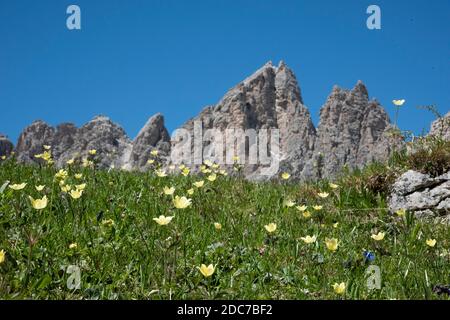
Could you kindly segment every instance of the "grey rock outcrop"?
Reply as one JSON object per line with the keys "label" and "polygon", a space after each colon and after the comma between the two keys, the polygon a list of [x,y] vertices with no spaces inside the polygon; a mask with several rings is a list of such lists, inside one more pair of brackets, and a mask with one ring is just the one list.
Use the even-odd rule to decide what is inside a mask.
{"label": "grey rock outcrop", "polygon": [[162,114],[158,113],[150,118],[134,140],[128,158],[124,163],[127,169],[134,169],[143,170],[146,168],[147,162],[150,158],[150,154],[152,150],[158,150],[158,156],[165,162],[167,162],[167,158],[170,153],[170,136],[164,125],[164,118]]}
{"label": "grey rock outcrop", "polygon": [[450,113],[449,111],[446,115],[441,118],[436,120],[431,124],[430,135],[437,136],[441,137],[446,140],[450,140]]}
{"label": "grey rock outcrop", "polygon": [[[219,130],[225,136],[218,139],[218,134],[203,142],[204,153],[199,155],[194,154],[191,159],[185,162],[192,163],[198,156],[215,160],[222,164],[227,159],[225,155],[239,154],[238,144],[242,144],[244,150],[246,135],[248,138],[244,156],[248,159],[252,151],[258,155],[253,163],[247,161],[243,170],[245,175],[250,179],[269,178],[279,172],[273,172],[269,175],[262,174],[271,164],[261,159],[261,153],[269,151],[272,144],[272,129],[278,129],[280,137],[279,152],[275,156],[281,169],[286,169],[298,176],[301,176],[307,161],[311,158],[315,139],[315,130],[308,110],[303,104],[298,84],[295,75],[282,61],[277,68],[269,62],[249,77],[230,90],[216,105],[207,107],[196,117],[185,123],[181,128],[190,133],[190,138],[179,139],[175,137],[172,141],[172,158],[179,161],[180,149],[184,148],[195,136],[195,123],[199,123],[202,137],[209,136],[204,132],[210,129]],[[264,146],[261,136],[250,138],[252,131],[258,134],[262,132],[267,133],[267,142]],[[226,131],[234,130],[235,135],[227,141]],[[223,153],[214,151],[223,149]],[[184,156],[183,160],[187,160]]]}
{"label": "grey rock outcrop", "polygon": [[320,111],[320,121],[318,129],[315,151],[322,155],[320,170],[322,176],[330,177],[336,174],[344,166],[351,168],[361,167],[370,162],[385,160],[394,149],[402,147],[402,141],[398,139],[392,134],[393,129],[387,114],[376,100],[369,100],[368,92],[363,82],[359,81],[352,90],[343,90],[336,86]]}
{"label": "grey rock outcrop", "polygon": [[13,144],[8,139],[5,135],[0,134],[0,156],[7,156],[12,152],[13,148]]}
{"label": "grey rock outcrop", "polygon": [[37,161],[34,156],[43,152],[43,145],[52,145],[55,133],[55,129],[43,121],[37,120],[23,130],[19,137],[15,150],[18,161],[29,163]]}
{"label": "grey rock outcrop", "polygon": [[450,216],[450,172],[434,178],[427,174],[423,174],[410,169],[397,179],[392,188],[392,192],[389,198],[389,208],[391,212],[395,212],[400,209],[405,209],[413,212],[420,217],[424,217],[447,216],[446,219]]}

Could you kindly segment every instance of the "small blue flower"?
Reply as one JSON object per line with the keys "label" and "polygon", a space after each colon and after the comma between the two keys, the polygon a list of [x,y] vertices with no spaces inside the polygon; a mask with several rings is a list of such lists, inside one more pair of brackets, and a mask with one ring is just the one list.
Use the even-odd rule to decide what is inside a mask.
{"label": "small blue flower", "polygon": [[363,255],[365,262],[369,261],[370,262],[375,260],[375,254],[372,252],[368,251],[364,251],[363,254]]}

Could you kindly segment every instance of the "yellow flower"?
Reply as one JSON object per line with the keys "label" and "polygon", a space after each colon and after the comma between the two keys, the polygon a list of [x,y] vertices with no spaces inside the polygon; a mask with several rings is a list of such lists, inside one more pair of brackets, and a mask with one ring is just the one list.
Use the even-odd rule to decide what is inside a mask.
{"label": "yellow flower", "polygon": [[318,196],[322,198],[327,198],[329,195],[329,193],[325,192],[322,192],[318,193]]}
{"label": "yellow flower", "polygon": [[5,260],[5,252],[2,248],[2,250],[0,250],[0,264],[4,262]]}
{"label": "yellow flower", "polygon": [[93,167],[94,164],[93,161],[87,160],[89,159],[84,158],[83,160],[82,158],[82,166],[85,168],[89,167]]}
{"label": "yellow flower", "polygon": [[193,195],[194,193],[194,189],[192,188],[190,189],[188,189],[187,192],[189,195]]}
{"label": "yellow flower", "polygon": [[213,169],[219,169],[220,168],[219,164],[214,163],[212,166]]}
{"label": "yellow flower", "polygon": [[306,211],[302,212],[303,217],[306,218],[310,218],[311,216],[311,215],[310,211]]}
{"label": "yellow flower", "polygon": [[167,195],[173,195],[175,190],[175,188],[174,187],[170,187],[170,188],[166,186],[163,189],[164,194]]}
{"label": "yellow flower", "polygon": [[384,239],[385,235],[385,233],[384,232],[380,232],[377,234],[373,234],[372,233],[371,238],[377,241],[380,241]]}
{"label": "yellow flower", "polygon": [[295,204],[295,202],[289,199],[287,199],[283,201],[283,206],[286,207],[293,207]]}
{"label": "yellow flower", "polygon": [[2,158],[0,159],[5,160],[6,159],[6,155],[4,155],[0,157]]}
{"label": "yellow flower", "polygon": [[329,187],[332,189],[336,189],[340,186],[338,185],[333,183],[329,183]]}
{"label": "yellow flower", "polygon": [[275,232],[276,228],[277,230],[277,225],[275,223],[271,223],[269,224],[264,226],[264,228],[265,228],[267,232],[271,233]]}
{"label": "yellow flower", "polygon": [[234,161],[232,162],[238,162],[240,160],[239,156],[233,156],[232,160]]}
{"label": "yellow flower", "polygon": [[396,211],[396,214],[399,216],[405,216],[406,212],[406,210],[404,209],[400,209]]}
{"label": "yellow flower", "polygon": [[20,184],[15,184],[9,185],[9,189],[10,188],[17,191],[24,189],[26,187],[27,183],[22,183]]}
{"label": "yellow flower", "polygon": [[290,178],[290,174],[286,172],[284,172],[281,174],[281,178],[284,180],[288,180]]}
{"label": "yellow flower", "polygon": [[207,159],[204,161],[204,164],[208,166],[209,167],[211,167],[213,164],[211,160]]}
{"label": "yellow flower", "polygon": [[152,164],[156,161],[154,159],[150,159],[147,161],[148,164]]}
{"label": "yellow flower", "polygon": [[215,222],[214,225],[215,229],[217,230],[221,230],[222,229],[222,225],[219,223]]}
{"label": "yellow flower", "polygon": [[97,151],[98,150],[92,149],[87,152],[91,155],[96,155]]}
{"label": "yellow flower", "polygon": [[41,191],[46,187],[43,185],[37,185],[39,186],[35,186],[35,189],[40,192]]}
{"label": "yellow flower", "polygon": [[160,169],[156,170],[155,169],[155,174],[159,177],[166,177],[167,175],[165,171]]}
{"label": "yellow flower", "polygon": [[184,176],[188,176],[190,172],[190,169],[186,167],[184,169],[183,167],[181,174]]}
{"label": "yellow flower", "polygon": [[158,155],[158,150],[154,149],[151,151],[151,155],[156,156]]}
{"label": "yellow flower", "polygon": [[308,236],[304,237],[299,238],[304,241],[306,244],[310,244],[316,242],[316,238],[317,239],[315,235],[313,236],[306,235]]}
{"label": "yellow flower", "polygon": [[206,178],[211,182],[214,182],[215,181],[217,176],[216,177],[216,173],[215,175],[214,173],[210,175]]}
{"label": "yellow flower", "polygon": [[187,207],[191,205],[191,201],[193,200],[187,198],[183,196],[184,197],[175,196],[175,199],[174,197],[173,202],[176,208],[181,209],[187,208]]}
{"label": "yellow flower", "polygon": [[392,101],[394,105],[398,106],[402,106],[405,102],[405,101],[404,99],[400,99],[398,100],[394,100]]}
{"label": "yellow flower", "polygon": [[180,170],[182,170],[186,168],[187,167],[183,164],[182,163],[179,167]]}
{"label": "yellow flower", "polygon": [[321,210],[323,207],[322,205],[316,205],[312,207],[314,208],[313,209],[317,211]]}
{"label": "yellow flower", "polygon": [[61,169],[55,174],[55,178],[57,179],[64,180],[68,177],[68,172],[66,170],[62,169]]}
{"label": "yellow flower", "polygon": [[338,227],[339,223],[337,222],[333,224],[333,227],[336,228]]}
{"label": "yellow flower", "polygon": [[325,242],[327,249],[334,252],[335,251],[337,250],[339,245],[338,243],[338,239],[334,238],[330,239],[326,239]]}
{"label": "yellow flower", "polygon": [[215,267],[211,264],[207,266],[204,264],[203,264],[199,267],[198,268],[199,270],[204,277],[209,277],[214,273],[215,269]]}
{"label": "yellow flower", "polygon": [[42,210],[43,209],[47,206],[48,200],[46,196],[44,195],[42,199],[34,199],[30,196],[29,198],[32,205],[34,209],[38,210]]}
{"label": "yellow flower", "polygon": [[169,166],[169,170],[173,170],[171,171],[175,170],[175,164],[174,166],[173,164]]}
{"label": "yellow flower", "polygon": [[203,187],[204,183],[203,179],[202,181],[200,181],[194,182],[194,186],[198,188],[199,188]]}
{"label": "yellow flower", "polygon": [[85,189],[86,185],[86,183],[82,183],[84,184],[75,185],[75,187],[76,189],[81,191]]}
{"label": "yellow flower", "polygon": [[426,243],[429,247],[433,247],[435,246],[437,241],[435,240],[437,239],[428,239],[427,238]]}
{"label": "yellow flower", "polygon": [[340,294],[344,294],[346,289],[346,284],[343,282],[339,283],[341,284],[336,283],[335,282],[332,286],[334,290],[335,293]]}
{"label": "yellow flower", "polygon": [[43,145],[43,148],[46,150],[50,150],[51,148],[51,146],[47,145]]}
{"label": "yellow flower", "polygon": [[69,245],[69,249],[76,249],[77,247],[77,243],[72,243]]}
{"label": "yellow flower", "polygon": [[83,175],[80,173],[74,175],[75,179],[81,179]]}
{"label": "yellow flower", "polygon": [[70,195],[73,199],[77,199],[81,197],[83,192],[83,190],[78,190],[78,189],[76,190],[71,190],[69,194],[70,194]]}
{"label": "yellow flower", "polygon": [[65,193],[67,193],[71,190],[71,186],[69,185],[63,185],[65,184],[61,185],[61,191]]}
{"label": "yellow flower", "polygon": [[227,170],[223,170],[223,169],[219,171],[220,174],[224,176],[227,176],[229,174],[225,171]]}
{"label": "yellow flower", "polygon": [[296,206],[296,209],[302,212],[306,211],[307,207],[306,205],[301,205],[303,206]]}
{"label": "yellow flower", "polygon": [[72,165],[74,163],[74,159],[73,158],[67,161],[66,162],[67,165]]}
{"label": "yellow flower", "polygon": [[153,218],[154,221],[160,225],[166,225],[170,223],[173,218],[173,216],[167,216],[167,217],[163,215],[161,215],[157,218]]}
{"label": "yellow flower", "polygon": [[108,226],[114,226],[115,224],[114,220],[110,219],[106,219],[108,220],[102,220],[102,224]]}

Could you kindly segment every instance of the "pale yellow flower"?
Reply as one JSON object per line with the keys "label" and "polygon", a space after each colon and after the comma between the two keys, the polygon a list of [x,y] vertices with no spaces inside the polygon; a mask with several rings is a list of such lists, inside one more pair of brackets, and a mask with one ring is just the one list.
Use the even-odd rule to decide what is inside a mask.
{"label": "pale yellow flower", "polygon": [[4,155],[0,157],[2,158],[0,159],[5,160],[6,159],[6,155]]}
{"label": "pale yellow flower", "polygon": [[43,185],[37,185],[39,186],[35,186],[35,189],[40,192],[41,191],[46,187]]}
{"label": "pale yellow flower", "polygon": [[346,288],[346,284],[343,282],[339,283],[336,283],[332,285],[333,288],[335,293],[340,294],[340,295],[345,293]]}
{"label": "pale yellow flower", "polygon": [[322,198],[327,198],[329,195],[329,193],[325,192],[322,192],[318,193],[318,196]]}
{"label": "pale yellow flower", "polygon": [[303,217],[306,218],[310,218],[311,216],[311,212],[306,210],[307,211],[302,212]]}
{"label": "pale yellow flower", "polygon": [[19,184],[13,184],[9,185],[9,188],[14,190],[17,191],[24,189],[26,187],[27,183],[21,183]]}
{"label": "pale yellow flower", "polygon": [[224,176],[227,176],[228,175],[227,171],[222,169],[222,170],[219,171],[220,174]]}
{"label": "pale yellow flower", "polygon": [[87,152],[91,155],[96,155],[97,151],[98,150],[92,149]]}
{"label": "pale yellow flower", "polygon": [[157,149],[153,149],[151,152],[151,155],[156,156],[158,155],[158,150]]}
{"label": "pale yellow flower", "polygon": [[330,238],[332,239],[326,239],[325,242],[327,249],[334,252],[335,251],[337,250],[339,245],[338,243],[338,239],[334,238]]}
{"label": "pale yellow flower", "polygon": [[102,220],[102,225],[109,226],[114,226],[115,224],[114,220],[110,219],[105,219],[107,220]]}
{"label": "pale yellow flower", "polygon": [[48,200],[45,194],[42,199],[34,199],[30,196],[29,195],[29,199],[31,203],[33,208],[37,210],[41,210],[45,208],[46,208],[47,204],[48,204]]}
{"label": "pale yellow flower", "polygon": [[221,230],[222,229],[222,225],[220,223],[216,222],[215,221],[214,226],[216,230]]}
{"label": "pale yellow flower", "polygon": [[73,164],[75,160],[73,158],[67,161],[66,162],[67,165],[72,165]]}
{"label": "pale yellow flower", "polygon": [[188,176],[190,172],[190,169],[186,167],[181,170],[181,174],[184,176]]}
{"label": "pale yellow flower", "polygon": [[315,235],[311,236],[307,235],[307,236],[299,238],[302,240],[307,244],[310,244],[316,242],[317,237]]}
{"label": "pale yellow flower", "polygon": [[317,211],[321,210],[323,207],[322,205],[316,205],[312,207],[314,208],[313,209]]}
{"label": "pale yellow flower", "polygon": [[333,227],[336,228],[338,227],[339,223],[337,222],[333,224]]}
{"label": "pale yellow flower", "polygon": [[184,197],[175,196],[175,197],[173,200],[174,206],[179,209],[184,209],[191,205],[192,200],[187,198],[183,196]]}
{"label": "pale yellow flower", "polygon": [[155,174],[159,177],[166,177],[167,175],[165,171],[160,169],[156,170],[155,169]]}
{"label": "pale yellow flower", "polygon": [[202,180],[200,181],[194,182],[194,186],[198,188],[200,188],[204,186],[204,181]]}
{"label": "pale yellow flower", "polygon": [[80,173],[74,175],[75,179],[81,179],[83,175]]}
{"label": "pale yellow flower", "polygon": [[75,187],[76,189],[81,191],[85,189],[86,187],[86,183],[82,183],[84,184],[75,185]]}
{"label": "pale yellow flower", "polygon": [[427,238],[426,243],[429,247],[433,247],[435,246],[437,241],[435,240],[437,239],[428,239]]}
{"label": "pale yellow flower", "polygon": [[77,243],[72,243],[69,245],[69,249],[76,249],[77,247]]}
{"label": "pale yellow flower", "polygon": [[204,264],[203,264],[199,267],[198,268],[199,270],[204,277],[209,277],[214,273],[215,269],[215,267],[211,264],[207,266]]}
{"label": "pale yellow flower", "polygon": [[220,167],[220,165],[215,163],[212,165],[213,170],[214,169],[219,169]]}
{"label": "pale yellow flower", "polygon": [[147,163],[150,164],[152,164],[156,161],[153,159],[148,159]]}
{"label": "pale yellow flower", "polygon": [[2,250],[4,249],[0,250],[0,264],[2,264],[5,260],[5,256],[6,254],[4,250]]}
{"label": "pale yellow flower", "polygon": [[210,182],[214,182],[216,180],[217,176],[217,175],[213,173],[214,174],[209,175],[207,178]]}
{"label": "pale yellow flower", "polygon": [[187,167],[183,164],[182,163],[179,167],[180,170],[182,170],[186,168]]}
{"label": "pale yellow flower", "polygon": [[302,212],[306,211],[307,207],[306,205],[300,205],[302,206],[298,205],[300,206],[296,206],[296,209]]}
{"label": "pale yellow flower", "polygon": [[65,193],[67,193],[73,188],[69,185],[63,185],[65,184],[61,185],[61,191]]}
{"label": "pale yellow flower", "polygon": [[281,174],[281,178],[284,180],[288,180],[290,178],[290,174],[286,172],[284,172]]}
{"label": "pale yellow flower", "polygon": [[380,232],[377,234],[373,234],[372,233],[371,238],[377,241],[380,241],[384,239],[385,235],[385,233],[384,232]]}
{"label": "pale yellow flower", "polygon": [[166,225],[170,223],[173,218],[173,216],[167,216],[161,215],[157,218],[153,218],[153,219],[157,224],[162,225]]}
{"label": "pale yellow flower", "polygon": [[77,190],[72,190],[69,192],[70,196],[74,199],[78,199],[82,196],[83,190],[81,190],[75,189]]}
{"label": "pale yellow flower", "polygon": [[274,223],[270,223],[270,224],[264,226],[264,227],[268,233],[272,233],[276,231],[277,227],[278,226]]}
{"label": "pale yellow flower", "polygon": [[57,179],[64,180],[68,177],[68,172],[66,170],[62,169],[61,169],[55,174],[55,178]]}
{"label": "pale yellow flower", "polygon": [[329,182],[329,187],[332,189],[336,189],[340,186],[338,184],[330,183]]}
{"label": "pale yellow flower", "polygon": [[287,199],[283,201],[283,206],[286,207],[293,207],[295,204],[295,202],[289,199]]}
{"label": "pale yellow flower", "polygon": [[402,106],[405,102],[405,101],[404,99],[400,99],[398,100],[394,100],[392,101],[394,105],[398,106]]}
{"label": "pale yellow flower", "polygon": [[233,156],[232,158],[233,162],[238,162],[240,160],[239,156]]}
{"label": "pale yellow flower", "polygon": [[194,193],[194,189],[192,188],[187,190],[188,195],[193,195]]}
{"label": "pale yellow flower", "polygon": [[43,145],[43,148],[46,150],[50,150],[51,148],[51,146],[47,145]]}
{"label": "pale yellow flower", "polygon": [[164,194],[167,195],[173,195],[175,191],[175,188],[173,187],[169,187],[165,186],[163,189]]}
{"label": "pale yellow flower", "polygon": [[400,209],[396,211],[396,214],[399,216],[405,216],[406,212],[406,210],[404,209]]}
{"label": "pale yellow flower", "polygon": [[213,164],[211,160],[207,159],[204,161],[204,164],[208,166],[209,167],[211,167]]}

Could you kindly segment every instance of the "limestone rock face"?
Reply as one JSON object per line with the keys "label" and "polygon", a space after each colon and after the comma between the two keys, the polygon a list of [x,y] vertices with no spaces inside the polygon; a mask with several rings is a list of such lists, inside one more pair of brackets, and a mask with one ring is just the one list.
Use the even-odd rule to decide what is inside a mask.
{"label": "limestone rock face", "polygon": [[446,140],[450,140],[450,113],[449,111],[446,115],[441,118],[436,120],[431,124],[430,135],[439,136]]}
{"label": "limestone rock face", "polygon": [[391,141],[390,132],[392,128],[388,115],[376,100],[369,101],[368,92],[364,84],[360,80],[352,90],[343,90],[338,87],[334,87],[332,92],[320,112],[320,120],[315,151],[321,154],[321,175],[328,177],[335,175],[344,165],[353,168],[361,167],[369,162],[386,159],[396,145],[401,147],[401,141]]}
{"label": "limestone rock face", "polygon": [[145,169],[147,162],[150,158],[150,152],[153,150],[157,150],[160,157],[166,161],[167,156],[170,154],[170,136],[164,125],[164,118],[162,114],[158,113],[150,118],[145,125],[140,131],[137,136],[133,141],[131,151],[128,160],[125,161],[125,165],[129,168],[133,168],[141,170]]}
{"label": "limestone rock face", "polygon": [[36,161],[34,156],[43,152],[43,145],[52,145],[55,133],[55,129],[43,121],[38,120],[35,121],[29,126],[23,130],[18,139],[16,147],[16,153],[18,161],[29,163]]}
{"label": "limestone rock face", "polygon": [[393,186],[391,194],[389,198],[389,208],[391,212],[395,212],[400,209],[405,209],[413,212],[419,217],[423,216],[428,217],[443,216],[447,221],[450,216],[450,172],[434,178],[427,174],[423,174],[412,170],[409,170],[399,177]]}
{"label": "limestone rock face", "polygon": [[9,141],[7,137],[1,134],[0,135],[0,156],[6,156],[10,154],[12,152],[13,148],[13,144]]}
{"label": "limestone rock face", "polygon": [[[191,161],[200,164],[195,160],[209,159],[228,164],[232,155],[239,155],[242,161],[245,159],[244,174],[251,179],[263,179],[273,177],[284,167],[288,170],[300,176],[307,160],[311,157],[315,139],[315,130],[311,120],[309,112],[302,102],[300,91],[296,78],[292,71],[282,62],[277,68],[269,62],[249,77],[230,90],[216,105],[207,107],[195,118],[188,121],[181,129],[185,131],[185,137],[181,139],[177,135],[172,141],[172,160],[180,160],[181,148],[191,146],[192,154]],[[193,140],[199,137],[203,137],[203,153],[196,153]],[[271,148],[276,140],[272,129],[279,130],[279,146]],[[268,169],[277,162],[275,172]],[[204,133],[209,129],[216,129],[213,133]],[[253,155],[253,162],[248,160]],[[243,155],[239,150],[245,150]],[[233,132],[234,136],[226,133]],[[238,145],[243,146],[239,149]]]}

